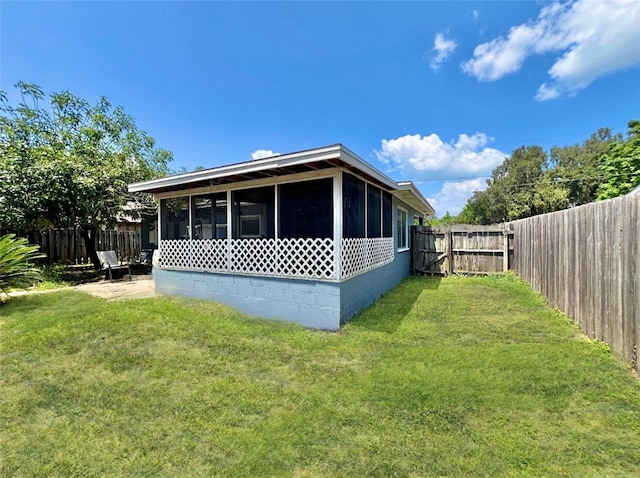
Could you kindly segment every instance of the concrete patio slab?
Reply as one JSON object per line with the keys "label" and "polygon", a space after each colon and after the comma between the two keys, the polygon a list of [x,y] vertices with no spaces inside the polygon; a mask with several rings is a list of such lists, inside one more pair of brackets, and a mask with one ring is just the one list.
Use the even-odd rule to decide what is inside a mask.
{"label": "concrete patio slab", "polygon": [[73,287],[73,289],[109,300],[143,298],[155,296],[155,288],[153,279],[151,275],[139,276],[134,275],[131,281],[127,279],[111,282],[107,281],[103,281],[83,284]]}

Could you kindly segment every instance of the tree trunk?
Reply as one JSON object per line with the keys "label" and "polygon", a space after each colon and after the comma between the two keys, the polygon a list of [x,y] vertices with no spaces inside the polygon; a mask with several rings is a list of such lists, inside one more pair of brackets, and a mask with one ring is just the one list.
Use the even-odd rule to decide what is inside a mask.
{"label": "tree trunk", "polygon": [[89,257],[96,270],[100,270],[100,261],[97,254],[95,245],[96,233],[96,228],[92,227],[84,227],[80,229],[80,233],[85,245],[86,250]]}

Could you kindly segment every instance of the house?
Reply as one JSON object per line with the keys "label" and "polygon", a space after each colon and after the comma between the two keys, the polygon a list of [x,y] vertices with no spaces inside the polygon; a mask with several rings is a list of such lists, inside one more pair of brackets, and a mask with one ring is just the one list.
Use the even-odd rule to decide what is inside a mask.
{"label": "house", "polygon": [[137,251],[139,252],[139,260],[141,263],[151,267],[152,255],[153,251],[157,249],[158,235],[158,216],[157,211],[153,211],[146,205],[131,201],[124,206],[124,212],[120,214],[116,217],[116,231],[119,233],[137,233],[140,240],[135,242]]}
{"label": "house", "polygon": [[398,284],[410,271],[409,226],[434,213],[434,209],[411,182],[397,183],[367,163],[341,144],[254,160],[129,185],[129,192],[151,192],[160,203],[158,221],[160,234],[154,276],[156,292],[218,301],[259,317],[285,319],[312,328],[336,330],[352,316]]}

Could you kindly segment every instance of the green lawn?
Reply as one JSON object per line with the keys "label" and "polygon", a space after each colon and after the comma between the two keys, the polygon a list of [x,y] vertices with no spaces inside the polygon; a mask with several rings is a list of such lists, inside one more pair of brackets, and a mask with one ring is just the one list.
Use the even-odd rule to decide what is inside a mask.
{"label": "green lawn", "polygon": [[65,291],[15,298],[0,308],[0,476],[168,476],[388,477],[406,476],[637,476],[640,471],[640,383],[605,345],[584,339],[565,317],[547,308],[539,297],[511,275],[480,278],[409,278],[337,333],[311,331],[291,325],[248,318],[218,304],[169,298],[108,302],[76,292]]}

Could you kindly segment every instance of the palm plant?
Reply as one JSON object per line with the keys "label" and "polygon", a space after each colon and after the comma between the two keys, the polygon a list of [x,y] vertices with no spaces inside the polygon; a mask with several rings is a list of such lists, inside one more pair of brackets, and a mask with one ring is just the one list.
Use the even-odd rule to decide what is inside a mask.
{"label": "palm plant", "polygon": [[0,293],[8,293],[9,288],[20,288],[27,287],[40,280],[41,278],[40,270],[32,264],[33,260],[45,257],[46,255],[38,252],[39,246],[29,245],[25,238],[16,237],[15,234],[8,234],[0,237]]}

